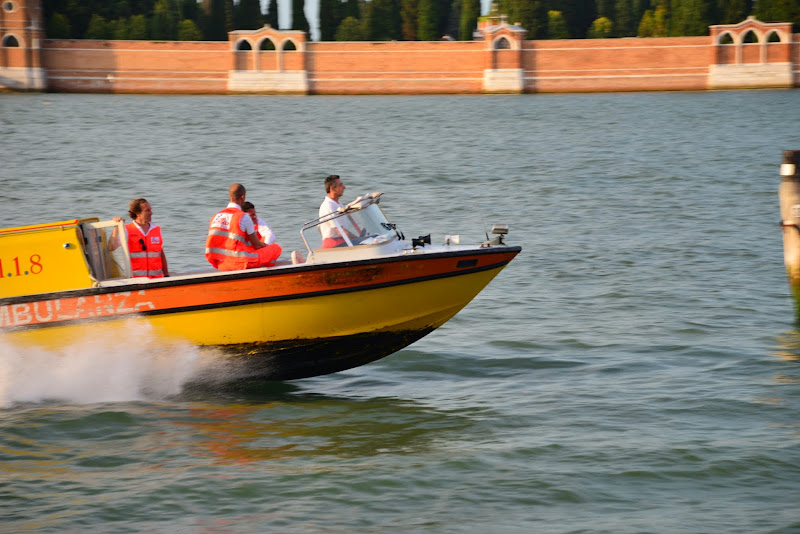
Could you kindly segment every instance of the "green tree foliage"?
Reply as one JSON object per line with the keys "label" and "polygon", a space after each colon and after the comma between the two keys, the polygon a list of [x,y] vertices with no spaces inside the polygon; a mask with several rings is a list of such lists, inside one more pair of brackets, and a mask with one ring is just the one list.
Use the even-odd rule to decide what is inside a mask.
{"label": "green tree foliage", "polygon": [[108,23],[109,31],[111,39],[118,40],[125,40],[129,39],[128,27],[128,23],[126,19],[121,17]]}
{"label": "green tree foliage", "polygon": [[402,25],[398,0],[372,0],[366,5],[369,12],[366,39],[373,41],[377,41],[400,40],[402,33],[401,27]]}
{"label": "green tree foliage", "polygon": [[[800,31],[800,0],[497,0],[500,13],[506,14],[510,23],[518,23],[527,30],[527,39],[541,39],[554,37],[579,38],[604,34],[605,30],[594,25],[604,17],[611,22],[615,36],[659,36],[708,35],[708,25],[738,23],[751,14],[766,22],[791,22],[795,24],[794,32]],[[41,0],[47,35],[52,38],[84,38],[88,35],[119,39],[173,39],[178,37],[178,21],[191,20],[201,31],[204,40],[227,40],[227,33],[234,29],[255,29],[265,22],[279,29],[278,0],[270,0],[266,15],[261,15],[261,0]],[[472,39],[471,21],[481,14],[475,15],[476,0],[320,0],[320,32],[323,39],[336,39],[340,29],[352,38],[355,22],[361,25],[360,39],[438,40],[443,34],[456,35],[461,39]],[[292,0],[292,28],[309,31],[302,0]],[[560,19],[550,17],[550,11],[561,13]],[[342,24],[347,17],[354,19],[342,28]],[[105,23],[104,31],[99,19],[94,16],[101,17]]]}
{"label": "green tree foliage", "polygon": [[305,7],[305,0],[292,0],[292,20],[291,29],[303,31],[308,34],[310,31],[310,27],[304,11]]}
{"label": "green tree foliage", "polygon": [[158,0],[154,7],[153,15],[151,19],[151,35],[152,39],[161,41],[166,40],[174,40],[177,35],[177,6],[168,0]]}
{"label": "green tree foliage", "polygon": [[361,21],[353,17],[346,17],[342,22],[336,32],[335,37],[336,41],[363,41],[364,38]]}
{"label": "green tree foliage", "polygon": [[796,29],[800,28],[800,1],[796,0],[758,0],[755,4],[755,8],[754,13],[757,18],[766,22],[792,22]]}
{"label": "green tree foliage", "polygon": [[202,33],[194,21],[190,19],[184,19],[178,24],[177,35],[177,39],[181,41],[198,41],[203,39]]}
{"label": "green tree foliage", "polygon": [[402,37],[403,40],[409,41],[413,41],[417,40],[417,31],[418,17],[417,13],[418,5],[418,0],[401,0]]}
{"label": "green tree foliage", "polygon": [[610,19],[608,20],[613,20],[615,17],[614,0],[596,0],[596,10],[598,18],[604,17]]}
{"label": "green tree foliage", "polygon": [[86,39],[95,39],[102,40],[109,39],[111,36],[109,30],[107,21],[101,15],[95,14],[91,17],[85,36]]}
{"label": "green tree foliage", "polygon": [[240,0],[238,4],[235,8],[235,29],[257,29],[263,27],[263,21],[260,2],[259,0]]}
{"label": "green tree foliage", "polygon": [[270,0],[270,1],[266,18],[266,22],[274,29],[280,29],[279,20],[279,11],[278,4],[277,0]]}
{"label": "green tree foliage", "polygon": [[72,28],[68,19],[65,15],[55,12],[50,18],[46,28],[46,34],[48,38],[57,39],[70,39],[72,36]]}
{"label": "green tree foliage", "polygon": [[128,30],[128,38],[132,40],[144,40],[148,39],[147,20],[144,15],[134,15],[129,19]]}
{"label": "green tree foliage", "polygon": [[618,37],[626,37],[635,36],[638,29],[639,17],[636,16],[633,0],[616,0],[615,5],[615,10],[616,18],[614,19],[615,35]]}
{"label": "green tree foliage", "polygon": [[566,22],[563,15],[560,11],[550,10],[548,13],[548,39],[565,39],[569,38],[569,34]]}
{"label": "green tree foliage", "polygon": [[590,38],[608,38],[613,36],[613,24],[609,18],[605,17],[600,17],[593,22],[591,27],[587,36]]}
{"label": "green tree foliage", "polygon": [[458,38],[460,40],[468,41],[473,39],[473,33],[477,27],[477,21],[481,10],[480,0],[462,0],[459,25]]}
{"label": "green tree foliage", "polygon": [[319,29],[321,41],[331,41],[335,40],[336,31],[342,20],[342,14],[345,7],[340,0],[320,0],[319,7]]}
{"label": "green tree foliage", "polygon": [[527,39],[544,39],[548,38],[547,28],[548,22],[548,11],[543,0],[505,0],[500,5],[500,12],[508,15],[509,19],[514,23],[519,22],[522,27],[527,31]]}
{"label": "green tree foliage", "polygon": [[595,0],[548,0],[546,5],[548,10],[561,12],[567,28],[569,38],[584,38],[593,21],[597,18]]}
{"label": "green tree foliage", "polygon": [[672,34],[680,36],[707,35],[710,22],[708,15],[709,5],[702,0],[672,0]]}
{"label": "green tree foliage", "polygon": [[227,40],[226,15],[226,0],[211,0],[210,4],[210,8],[204,31],[206,39],[214,41],[220,41]]}
{"label": "green tree foliage", "polygon": [[437,40],[440,36],[438,30],[438,19],[435,0],[418,0],[418,13],[417,36],[418,40],[423,41],[430,41]]}

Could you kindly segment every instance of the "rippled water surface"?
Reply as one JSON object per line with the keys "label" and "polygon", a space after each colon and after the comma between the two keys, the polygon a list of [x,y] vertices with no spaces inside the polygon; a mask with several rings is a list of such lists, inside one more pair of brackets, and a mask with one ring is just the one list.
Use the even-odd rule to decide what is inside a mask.
{"label": "rippled water surface", "polygon": [[26,94],[0,96],[0,228],[90,216],[123,216],[130,198],[147,197],[163,230],[172,271],[200,268],[208,219],[225,204],[228,184],[239,180],[286,250],[301,248],[299,227],[317,214],[326,174],[339,173],[348,187],[345,200],[365,191],[385,191],[384,210],[408,235],[461,233],[462,242],[479,242],[494,221],[510,224],[509,242],[524,250],[466,309],[432,335],[379,362],[339,374],[285,383],[193,383],[209,356],[190,346],[165,345],[140,324],[123,325],[114,340],[92,336],[49,352],[0,340],[0,532],[201,532],[784,533],[800,531],[800,338],[784,273],[777,194],[781,151],[800,148],[800,91],[691,93],[429,97],[175,97]]}

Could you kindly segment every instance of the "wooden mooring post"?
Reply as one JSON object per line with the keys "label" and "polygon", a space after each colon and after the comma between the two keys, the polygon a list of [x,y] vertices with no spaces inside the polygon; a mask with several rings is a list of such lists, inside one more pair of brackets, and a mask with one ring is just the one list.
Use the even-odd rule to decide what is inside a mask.
{"label": "wooden mooring post", "polygon": [[791,291],[794,298],[796,319],[800,322],[800,150],[795,151],[784,151],[782,163],[780,168],[781,180],[779,188],[779,197],[784,250],[784,260]]}

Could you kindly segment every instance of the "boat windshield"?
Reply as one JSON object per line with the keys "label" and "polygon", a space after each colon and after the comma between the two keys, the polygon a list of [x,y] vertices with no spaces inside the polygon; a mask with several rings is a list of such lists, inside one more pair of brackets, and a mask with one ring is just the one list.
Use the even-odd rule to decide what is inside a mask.
{"label": "boat windshield", "polygon": [[398,235],[395,224],[390,223],[378,205],[382,193],[372,193],[359,197],[345,206],[344,210],[336,212],[321,218],[306,223],[301,230],[301,235],[309,251],[332,247],[332,241],[323,242],[323,234],[342,236],[337,243],[338,247],[381,244],[389,241]]}

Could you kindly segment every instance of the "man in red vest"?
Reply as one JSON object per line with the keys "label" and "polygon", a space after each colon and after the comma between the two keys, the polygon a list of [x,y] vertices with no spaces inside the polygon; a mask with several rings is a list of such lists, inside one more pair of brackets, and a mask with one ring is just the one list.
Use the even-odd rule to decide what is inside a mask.
{"label": "man in red vest", "polygon": [[[129,215],[134,221],[124,226],[131,262],[132,273],[134,277],[140,277],[157,278],[169,275],[167,260],[163,250],[163,242],[160,226],[151,224],[152,210],[150,203],[144,197],[132,201],[129,207]],[[120,246],[117,227],[115,227],[112,232],[108,247],[111,252]],[[123,219],[119,217],[114,217],[114,221],[119,222]]]}
{"label": "man in red vest", "polygon": [[267,245],[258,238],[252,219],[241,209],[246,197],[246,190],[243,185],[236,183],[230,186],[229,191],[230,202],[226,208],[211,218],[206,245],[205,255],[209,262],[216,268],[223,271],[272,266],[283,250],[276,244]]}

